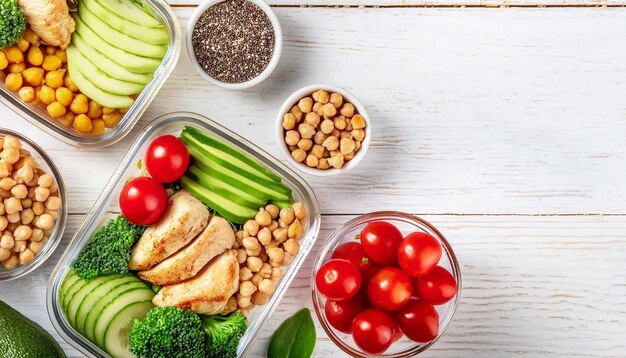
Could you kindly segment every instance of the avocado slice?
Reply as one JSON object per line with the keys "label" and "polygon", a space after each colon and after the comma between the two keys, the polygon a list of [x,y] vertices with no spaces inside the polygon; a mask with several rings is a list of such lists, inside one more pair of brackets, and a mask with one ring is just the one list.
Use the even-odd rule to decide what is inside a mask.
{"label": "avocado slice", "polygon": [[170,39],[169,35],[163,26],[154,28],[140,25],[123,18],[103,6],[95,0],[82,0],[80,5],[83,5],[105,23],[117,30],[134,38],[156,45],[167,45]]}
{"label": "avocado slice", "polygon": [[127,69],[111,60],[106,55],[99,52],[85,41],[81,35],[76,32],[73,32],[71,43],[80,51],[82,55],[95,65],[99,69],[110,77],[115,78],[122,81],[144,85],[148,84],[153,78],[152,74],[146,74],[130,72]]}
{"label": "avocado slice", "polygon": [[138,84],[126,82],[110,77],[99,69],[85,57],[82,54],[73,44],[66,49],[68,61],[73,63],[78,71],[89,74],[89,80],[99,88],[106,92],[119,95],[126,95],[139,94],[145,86]]}
{"label": "avocado slice", "polygon": [[84,22],[105,41],[111,45],[130,53],[140,56],[151,58],[161,59],[167,51],[167,46],[151,44],[139,39],[132,37],[113,28],[104,22],[93,13],[81,2],[78,8],[79,15]]}
{"label": "avocado slice", "polygon": [[118,16],[142,26],[157,28],[163,26],[161,22],[150,14],[147,13],[133,1],[129,0],[96,0],[98,3]]}
{"label": "avocado slice", "polygon": [[130,108],[134,102],[133,97],[116,95],[101,90],[91,82],[74,66],[73,62],[68,61],[68,69],[72,80],[80,90],[84,94],[98,103],[103,106],[111,108]]}
{"label": "avocado slice", "polygon": [[208,189],[218,193],[223,196],[229,198],[236,203],[252,208],[257,208],[265,206],[268,200],[236,186],[230,181],[221,179],[216,176],[209,175],[193,164],[187,170],[196,177],[199,183],[206,187]]}
{"label": "avocado slice", "polygon": [[36,323],[26,317],[2,301],[0,301],[0,351],[3,357],[37,358],[41,357],[52,358],[62,358],[66,357],[62,349],[59,345],[49,333]]}
{"label": "avocado slice", "polygon": [[148,73],[152,75],[161,63],[161,59],[148,58],[129,53],[109,44],[94,32],[81,18],[78,14],[74,14],[74,18],[76,25],[76,30],[81,36],[87,42],[101,53],[106,55],[111,60],[122,66],[132,72],[147,74]]}

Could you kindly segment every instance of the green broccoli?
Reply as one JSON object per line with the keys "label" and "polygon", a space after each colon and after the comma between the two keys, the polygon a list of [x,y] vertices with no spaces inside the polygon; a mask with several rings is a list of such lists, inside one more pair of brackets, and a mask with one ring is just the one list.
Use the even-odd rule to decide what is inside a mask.
{"label": "green broccoli", "polygon": [[110,220],[97,232],[93,238],[80,253],[73,266],[77,275],[84,279],[91,279],[98,276],[114,274],[122,274],[128,272],[128,263],[130,259],[131,249],[135,242],[140,238],[146,228],[129,222],[121,215],[114,219]]}
{"label": "green broccoli", "polygon": [[240,340],[246,332],[247,326],[247,321],[245,316],[238,311],[236,311],[228,315],[219,315],[201,316],[202,324],[207,337],[207,348],[206,357],[211,358],[233,358],[237,357],[237,351]]}
{"label": "green broccoli", "polygon": [[198,315],[189,310],[175,307],[155,307],[148,312],[143,322],[135,320],[129,338],[130,351],[139,358],[205,358],[205,347],[206,337],[203,330],[202,323]]}
{"label": "green broccoli", "polygon": [[0,0],[0,49],[16,44],[21,36],[22,36],[26,28],[26,22],[25,17],[18,5],[18,0]]}

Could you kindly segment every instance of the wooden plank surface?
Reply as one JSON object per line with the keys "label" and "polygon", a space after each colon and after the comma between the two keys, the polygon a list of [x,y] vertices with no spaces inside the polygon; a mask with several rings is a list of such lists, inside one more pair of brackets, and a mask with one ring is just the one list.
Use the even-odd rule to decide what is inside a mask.
{"label": "wooden plank surface", "polygon": [[[5,107],[0,107],[0,126],[22,132],[46,149],[60,168],[69,191],[70,220],[64,240],[45,266],[20,280],[0,284],[0,298],[53,332],[45,307],[45,287],[49,275],[83,216],[88,211],[139,129],[160,114],[186,109],[207,115],[278,156],[273,127],[277,109],[290,92],[307,84],[325,82],[342,86],[356,95],[367,107],[376,130],[366,160],[347,176],[325,179],[305,177],[314,188],[324,212],[322,231],[317,244],[255,348],[255,356],[263,356],[270,333],[305,302],[310,308],[309,277],[316,250],[331,231],[357,213],[392,209],[423,214],[449,238],[462,264],[464,288],[461,306],[447,334],[425,357],[583,356],[624,357],[626,349],[622,336],[626,320],[626,276],[623,270],[626,259],[626,166],[626,74],[625,9],[591,9],[569,8],[532,9],[330,8],[275,7],[285,33],[283,56],[275,73],[257,88],[239,92],[223,91],[206,83],[192,68],[184,52],[176,70],[131,135],[113,147],[102,150],[81,150],[62,144],[21,119]],[[319,328],[316,356],[341,356]],[[193,8],[182,7],[176,9],[184,27]],[[70,356],[79,353],[60,340]]]}
{"label": "wooden plank surface", "polygon": [[[352,0],[348,1],[340,0],[266,0],[267,3],[276,7],[333,7],[337,8],[356,7],[391,7],[395,8],[404,7],[408,8],[413,7],[481,7],[485,8],[494,7],[601,7],[605,6],[618,7],[622,7],[626,5],[625,0]],[[203,0],[168,0],[168,3],[175,6],[187,7],[191,7],[199,4]]]}

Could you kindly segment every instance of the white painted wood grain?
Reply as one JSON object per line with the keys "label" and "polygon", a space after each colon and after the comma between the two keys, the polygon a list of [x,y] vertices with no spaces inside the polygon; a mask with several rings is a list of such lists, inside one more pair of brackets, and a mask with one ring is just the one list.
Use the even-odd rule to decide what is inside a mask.
{"label": "white painted wood grain", "polygon": [[[464,287],[460,306],[445,336],[423,356],[428,357],[578,357],[622,357],[626,355],[623,333],[626,329],[626,275],[623,269],[626,264],[626,217],[595,216],[549,217],[501,216],[428,216],[424,217],[438,227],[451,243],[461,264]],[[70,356],[80,355],[57,336],[46,315],[44,287],[55,263],[81,220],[80,216],[70,215],[68,234],[55,253],[42,268],[20,280],[1,284],[0,298],[39,323],[51,332]],[[347,216],[324,216],[321,233],[314,248],[255,346],[253,357],[263,357],[271,334],[281,322],[304,305],[311,308],[309,283],[312,265],[318,250],[331,231],[351,218]],[[329,340],[315,318],[318,340],[314,356],[342,356]]]}
{"label": "white painted wood grain", "polygon": [[[473,7],[504,7],[511,6],[515,7],[519,6],[526,7],[541,7],[552,6],[556,7],[569,6],[583,6],[587,7],[610,6],[624,6],[626,3],[622,0],[265,0],[269,5],[280,7],[304,7],[308,6],[323,7],[391,7],[460,7],[464,6]],[[199,3],[203,0],[168,0],[168,3],[177,6],[191,6]]]}

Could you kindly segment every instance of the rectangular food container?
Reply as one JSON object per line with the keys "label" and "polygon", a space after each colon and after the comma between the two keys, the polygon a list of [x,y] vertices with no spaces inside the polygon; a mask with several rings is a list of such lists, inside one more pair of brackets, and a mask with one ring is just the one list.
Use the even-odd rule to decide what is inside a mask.
{"label": "rectangular food container", "polygon": [[106,221],[119,213],[118,196],[128,177],[140,175],[143,156],[148,145],[156,137],[167,134],[179,135],[185,126],[194,126],[251,155],[279,176],[285,185],[292,189],[294,200],[300,201],[305,205],[307,216],[303,236],[300,240],[301,250],[286,268],[284,274],[267,304],[253,308],[248,317],[249,328],[239,345],[238,356],[247,356],[263,327],[271,316],[288,287],[313,246],[320,229],[321,216],[319,206],[313,191],[307,183],[290,169],[252,143],[201,115],[183,112],[178,112],[162,116],[147,125],[138,136],[79,228],[56,267],[50,278],[47,289],[47,310],[54,327],[64,339],[84,354],[91,357],[107,357],[106,353],[77,332],[69,323],[60,306],[58,298],[60,286],[72,263],[97,229],[103,225]]}
{"label": "rectangular food container", "polygon": [[108,146],[120,140],[129,133],[150,104],[173,70],[180,56],[182,39],[180,27],[176,15],[169,5],[163,0],[144,0],[145,4],[149,6],[153,13],[164,25],[170,37],[167,51],[160,65],[155,72],[152,81],[148,83],[116,127],[108,130],[104,134],[97,136],[81,133],[71,128],[65,127],[47,113],[45,109],[40,106],[22,102],[16,93],[6,88],[3,77],[0,86],[0,101],[15,112],[42,130],[62,141],[76,147],[103,147]]}

